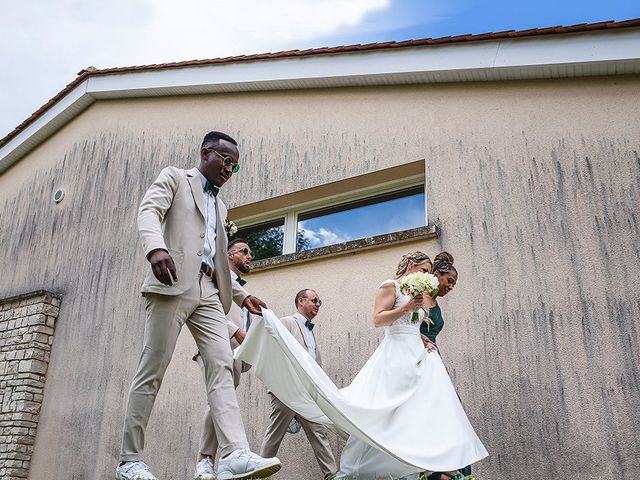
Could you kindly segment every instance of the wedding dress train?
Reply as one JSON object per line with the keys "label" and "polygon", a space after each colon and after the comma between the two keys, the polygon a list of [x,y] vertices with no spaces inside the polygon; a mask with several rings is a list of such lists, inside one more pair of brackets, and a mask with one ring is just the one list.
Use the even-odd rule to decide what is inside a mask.
{"label": "wedding dress train", "polygon": [[[283,325],[272,311],[264,309],[262,318],[254,322],[243,343],[235,352],[235,357],[253,365],[253,371],[273,394],[290,408],[307,419],[324,424],[348,440],[341,456],[339,478],[367,480],[408,477],[417,479],[417,473],[424,471],[451,471],[476,462],[488,454],[467,418],[439,355],[426,352],[419,335],[419,323],[412,324],[409,314],[385,329],[384,339],[349,386],[339,389]],[[407,301],[397,289],[397,302]],[[425,411],[438,413],[434,415],[423,415]]]}

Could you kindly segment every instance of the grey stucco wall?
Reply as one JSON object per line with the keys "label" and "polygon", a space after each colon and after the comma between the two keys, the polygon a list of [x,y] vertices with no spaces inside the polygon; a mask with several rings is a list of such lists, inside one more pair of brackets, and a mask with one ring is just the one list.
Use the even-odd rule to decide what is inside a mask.
{"label": "grey stucco wall", "polygon": [[[0,177],[0,237],[2,269],[0,296],[5,297],[42,288],[63,294],[32,465],[33,478],[108,478],[116,464],[127,390],[141,349],[143,310],[138,291],[145,267],[135,227],[137,205],[148,185],[164,165],[193,166],[202,135],[211,128],[229,132],[241,141],[242,171],[224,188],[223,196],[232,207],[423,158],[427,161],[428,218],[442,227],[439,241],[420,242],[255,273],[249,277],[251,288],[281,314],[290,313],[294,293],[305,285],[319,289],[325,300],[318,330],[327,372],[339,385],[346,385],[376,346],[380,333],[371,328],[371,302],[376,286],[393,273],[398,256],[407,249],[420,248],[434,255],[441,247],[453,253],[461,273],[459,285],[442,303],[447,324],[441,340],[443,355],[467,411],[492,456],[477,467],[482,478],[562,476],[569,479],[639,477],[640,396],[638,365],[640,342],[637,320],[640,313],[638,218],[640,167],[639,76],[623,77],[260,93],[98,102]],[[150,422],[145,460],[164,478],[187,478],[192,472],[205,400],[200,375],[190,358],[193,342],[185,330],[174,355]],[[257,450],[268,419],[267,400],[259,381],[249,375],[243,381],[239,395],[252,445]],[[314,478],[319,473],[306,443],[287,438],[281,453],[286,466],[281,478]],[[66,189],[66,200],[55,206],[50,197],[58,186]]]}

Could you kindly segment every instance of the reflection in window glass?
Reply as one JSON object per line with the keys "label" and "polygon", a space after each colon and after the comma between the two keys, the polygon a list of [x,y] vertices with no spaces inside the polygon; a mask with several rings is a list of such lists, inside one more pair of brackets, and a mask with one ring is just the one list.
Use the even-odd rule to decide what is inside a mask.
{"label": "reflection in window glass", "polygon": [[302,251],[352,240],[425,226],[425,208],[424,185],[412,188],[368,198],[340,205],[304,213],[298,216],[298,222],[297,251]]}
{"label": "reflection in window glass", "polygon": [[282,255],[283,253],[284,227],[284,217],[273,221],[238,229],[237,233],[232,238],[238,237],[246,240],[251,248],[253,260],[257,260]]}

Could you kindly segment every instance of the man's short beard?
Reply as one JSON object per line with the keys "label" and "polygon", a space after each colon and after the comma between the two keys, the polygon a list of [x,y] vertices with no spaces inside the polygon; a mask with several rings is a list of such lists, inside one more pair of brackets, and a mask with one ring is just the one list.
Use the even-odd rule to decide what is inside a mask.
{"label": "man's short beard", "polygon": [[247,267],[244,263],[240,263],[242,264],[236,265],[236,267],[242,274],[246,274],[250,272],[251,268],[252,267]]}

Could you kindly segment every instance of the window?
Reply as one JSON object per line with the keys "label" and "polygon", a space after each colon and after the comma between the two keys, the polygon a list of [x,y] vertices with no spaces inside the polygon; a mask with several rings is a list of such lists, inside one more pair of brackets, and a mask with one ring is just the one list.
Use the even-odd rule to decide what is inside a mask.
{"label": "window", "polygon": [[415,228],[425,225],[425,210],[424,187],[419,186],[411,188],[366,198],[334,206],[322,208],[298,214],[297,219],[297,234],[296,251],[302,251],[348,241],[387,233]]}
{"label": "window", "polygon": [[277,256],[283,254],[284,230],[284,218],[280,218],[272,221],[246,227],[240,227],[234,237],[244,238],[251,247],[253,259],[256,260]]}
{"label": "window", "polygon": [[427,226],[427,213],[425,191],[425,160],[411,162],[295,192],[236,207],[229,211],[229,218],[235,221],[239,228],[236,236],[246,239],[250,244],[256,260],[303,251],[359,239]]}

